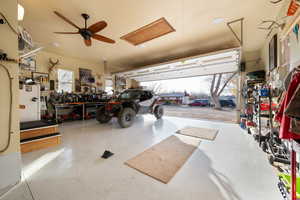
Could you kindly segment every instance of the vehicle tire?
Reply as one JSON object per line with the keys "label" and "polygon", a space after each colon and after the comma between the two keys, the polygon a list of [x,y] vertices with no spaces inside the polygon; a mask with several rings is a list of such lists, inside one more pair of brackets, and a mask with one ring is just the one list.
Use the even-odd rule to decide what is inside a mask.
{"label": "vehicle tire", "polygon": [[136,114],[136,113],[132,108],[126,107],[128,108],[124,108],[119,114],[118,117],[118,121],[119,125],[123,128],[127,128],[131,126],[133,124]]}
{"label": "vehicle tire", "polygon": [[106,108],[102,107],[96,111],[96,118],[98,122],[102,124],[104,123],[108,123],[112,118],[112,117],[105,114],[105,109]]}
{"label": "vehicle tire", "polygon": [[261,145],[262,150],[266,153],[268,153],[268,152],[267,149],[268,151],[268,146],[266,142],[262,142]]}
{"label": "vehicle tire", "polygon": [[274,166],[274,156],[272,155],[271,154],[268,158],[269,163],[273,166]]}
{"label": "vehicle tire", "polygon": [[164,113],[163,107],[161,105],[157,105],[159,106],[156,106],[154,110],[154,114],[157,119],[161,119],[163,117]]}

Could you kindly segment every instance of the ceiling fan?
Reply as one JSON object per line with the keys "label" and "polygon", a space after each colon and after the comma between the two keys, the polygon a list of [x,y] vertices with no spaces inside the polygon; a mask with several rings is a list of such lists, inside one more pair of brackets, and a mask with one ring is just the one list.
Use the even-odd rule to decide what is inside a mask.
{"label": "ceiling fan", "polygon": [[87,26],[87,20],[89,19],[89,15],[84,13],[80,15],[84,18],[85,22],[85,27],[83,28],[81,28],[68,19],[57,11],[54,11],[55,14],[69,24],[78,29],[78,31],[76,32],[55,32],[53,33],[60,34],[79,34],[83,37],[85,45],[87,46],[91,46],[92,43],[91,38],[104,42],[113,44],[115,41],[111,39],[98,34],[95,34],[98,32],[104,29],[107,25],[108,24],[104,21],[100,21],[88,27]]}

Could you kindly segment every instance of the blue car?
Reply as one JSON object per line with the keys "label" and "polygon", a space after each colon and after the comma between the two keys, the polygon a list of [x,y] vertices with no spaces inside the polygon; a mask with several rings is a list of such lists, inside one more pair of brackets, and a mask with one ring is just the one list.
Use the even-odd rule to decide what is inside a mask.
{"label": "blue car", "polygon": [[236,106],[235,102],[232,100],[221,100],[219,101],[221,106],[222,107],[226,107],[235,108]]}

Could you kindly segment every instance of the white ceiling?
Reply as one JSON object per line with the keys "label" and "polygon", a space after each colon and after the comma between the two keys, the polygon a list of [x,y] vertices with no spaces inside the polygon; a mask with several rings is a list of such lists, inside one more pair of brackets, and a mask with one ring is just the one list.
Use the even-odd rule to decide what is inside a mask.
{"label": "white ceiling", "polygon": [[[90,0],[86,1],[80,0],[19,0],[19,3],[25,7],[25,16],[22,24],[32,35],[34,40],[45,47],[45,50],[100,63],[107,59],[109,68],[113,71],[129,69],[135,67],[158,63],[217,50],[235,47],[239,45],[227,27],[225,22],[243,17],[245,18],[244,25],[244,42],[243,53],[258,51],[262,46],[267,34],[265,31],[257,29],[257,25],[264,19],[274,19],[280,9],[281,5],[273,5],[267,0],[154,0]],[[55,31],[75,31],[73,27],[63,21],[53,14],[54,9],[59,11],[78,25],[83,27],[83,20],[80,15],[82,13],[88,13],[91,17],[88,23],[91,24],[101,20],[108,21],[108,27],[100,33],[117,41],[114,45],[102,43],[93,40],[93,47],[86,47],[79,35],[57,35],[52,33]],[[120,39],[121,36],[139,28],[156,20],[164,16],[177,31],[154,40],[145,43],[144,47],[138,46],[134,46]],[[212,23],[217,18],[224,18],[224,22],[217,24]],[[52,44],[59,43],[58,47]]]}
{"label": "white ceiling", "polygon": [[116,75],[127,78],[134,79],[141,82],[181,78],[200,76],[222,73],[228,73],[237,71],[240,63],[240,57],[241,53],[239,48],[234,49],[230,49],[216,52],[208,54],[191,57],[177,60],[172,62],[162,63],[158,65],[151,66],[147,66],[139,69],[118,73]]}

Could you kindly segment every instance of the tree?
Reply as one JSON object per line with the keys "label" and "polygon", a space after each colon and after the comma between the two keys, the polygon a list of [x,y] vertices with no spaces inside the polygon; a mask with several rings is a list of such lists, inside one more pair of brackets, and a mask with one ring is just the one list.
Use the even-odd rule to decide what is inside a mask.
{"label": "tree", "polygon": [[152,90],[154,93],[159,94],[163,92],[164,92],[163,84],[158,82],[155,82],[147,86],[147,89]]}
{"label": "tree", "polygon": [[[211,84],[210,91],[211,98],[215,106],[215,109],[221,109],[221,104],[220,106],[219,98],[222,93],[228,84],[237,73],[238,72],[233,72],[235,73],[227,74],[225,75],[221,73],[222,74],[214,74],[212,78]],[[223,80],[222,77],[225,77]],[[222,83],[222,88],[221,86]]]}

